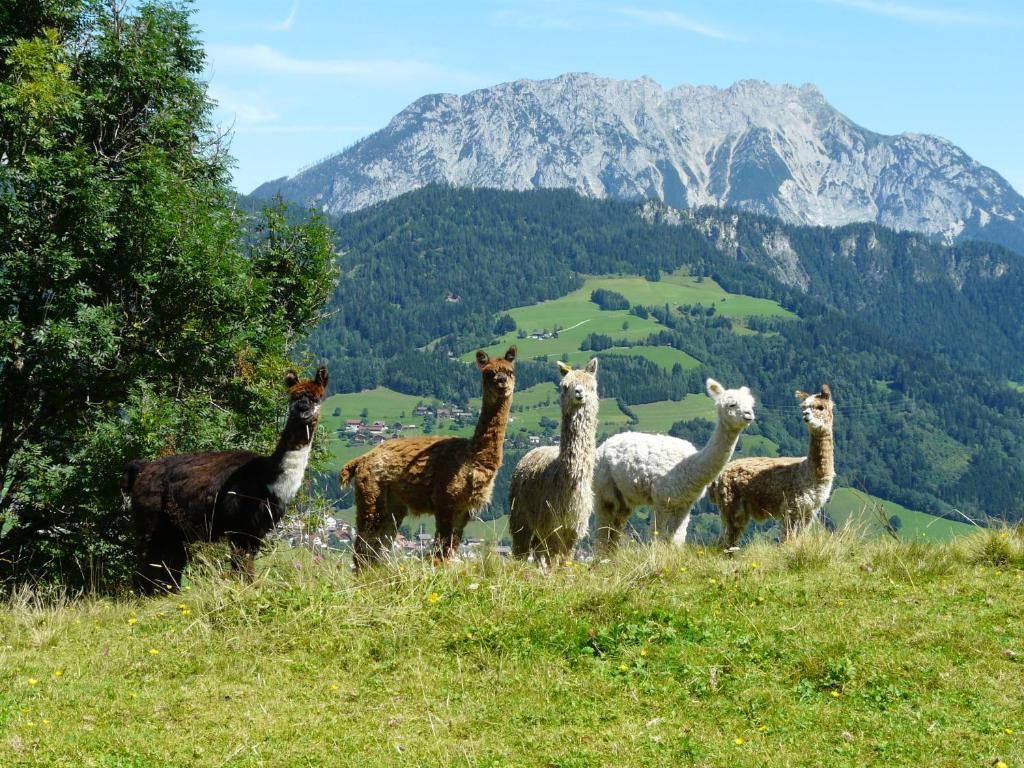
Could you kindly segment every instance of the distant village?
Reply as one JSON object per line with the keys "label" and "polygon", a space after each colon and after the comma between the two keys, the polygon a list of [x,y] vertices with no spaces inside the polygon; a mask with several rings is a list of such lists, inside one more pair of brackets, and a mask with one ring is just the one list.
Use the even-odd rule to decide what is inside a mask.
{"label": "distant village", "polygon": [[[292,547],[303,547],[319,555],[351,551],[355,535],[355,526],[328,515],[321,525],[312,530],[308,529],[301,520],[294,518],[282,529],[282,537]],[[426,530],[426,524],[419,522],[416,533],[410,533],[400,530],[394,540],[392,551],[396,556],[423,558],[431,556],[434,536]],[[474,558],[482,555],[488,544],[483,538],[467,538],[461,543],[460,556],[464,558]],[[501,557],[511,556],[511,547],[505,543],[500,543],[493,549]]]}
{"label": "distant village", "polygon": [[[388,439],[406,436],[412,431],[423,430],[423,425],[430,424],[432,429],[423,433],[439,432],[443,429],[458,429],[475,426],[479,413],[476,409],[442,402],[437,404],[418,404],[411,413],[420,422],[405,422],[397,421],[390,424],[382,420],[371,421],[367,418],[348,418],[338,430],[338,437],[352,446],[360,445],[375,446]],[[543,445],[557,445],[560,439],[557,434],[544,435],[536,434],[525,435],[511,431],[505,438],[506,448],[525,448]],[[510,425],[515,423],[515,416],[510,416]]]}

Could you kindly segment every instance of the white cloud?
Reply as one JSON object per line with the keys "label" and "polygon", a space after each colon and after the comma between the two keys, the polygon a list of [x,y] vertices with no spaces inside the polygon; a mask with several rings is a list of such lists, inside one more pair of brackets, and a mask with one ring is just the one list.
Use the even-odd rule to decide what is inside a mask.
{"label": "white cloud", "polygon": [[915,24],[938,25],[996,26],[1013,22],[995,15],[961,9],[905,5],[884,0],[816,0],[817,3],[844,7],[862,11],[872,14],[896,19]]}
{"label": "white cloud", "polygon": [[645,9],[627,6],[615,9],[619,14],[632,18],[648,25],[678,29],[713,39],[737,42],[745,41],[741,37],[695,20],[674,11]]}
{"label": "white cloud", "polygon": [[230,45],[210,45],[207,49],[211,68],[217,70],[228,70],[252,74],[296,75],[359,79],[364,82],[427,80],[433,81],[441,79],[462,84],[475,84],[479,82],[477,77],[440,65],[416,59],[325,58],[319,59],[294,57],[262,44],[236,46]]}
{"label": "white cloud", "polygon": [[294,23],[298,8],[299,5],[298,0],[295,0],[287,17],[280,23],[272,25],[271,29],[275,31],[289,31]]}
{"label": "white cloud", "polygon": [[209,97],[216,102],[219,111],[230,115],[237,123],[249,125],[267,123],[271,122],[277,118],[277,114],[267,105],[267,97],[265,93],[249,91],[242,92],[220,86],[215,86],[211,84],[208,91]]}

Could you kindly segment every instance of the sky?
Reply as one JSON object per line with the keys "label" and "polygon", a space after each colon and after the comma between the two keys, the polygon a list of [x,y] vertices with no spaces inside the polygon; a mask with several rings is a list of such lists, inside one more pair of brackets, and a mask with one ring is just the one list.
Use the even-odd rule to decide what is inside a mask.
{"label": "sky", "polygon": [[349,0],[196,0],[193,20],[207,46],[209,93],[218,104],[214,119],[231,133],[235,188],[247,193],[266,180],[291,175],[385,126],[396,113],[425,93],[461,93],[520,78],[543,79],[578,70],[621,79],[649,76],[666,88],[685,83],[725,87],[740,79],[818,86],[830,103],[858,124],[880,133],[929,133],[949,139],[1024,193],[1024,155],[1020,140],[1024,116],[1024,3],[1007,0],[721,0],[714,2],[615,0],[594,3],[586,0],[355,2]]}

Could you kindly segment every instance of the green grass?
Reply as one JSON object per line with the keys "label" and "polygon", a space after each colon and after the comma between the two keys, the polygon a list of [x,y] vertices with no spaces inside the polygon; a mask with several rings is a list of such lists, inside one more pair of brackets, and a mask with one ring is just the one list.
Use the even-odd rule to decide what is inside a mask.
{"label": "green grass", "polygon": [[[587,278],[582,288],[558,299],[509,310],[520,331],[529,332],[551,330],[557,325],[563,328],[557,339],[518,339],[518,332],[507,333],[486,350],[491,354],[499,354],[512,344],[517,344],[521,356],[529,359],[546,355],[554,360],[567,353],[576,363],[585,359],[593,353],[580,353],[580,343],[589,333],[606,334],[614,339],[641,340],[663,328],[653,318],[641,319],[624,310],[603,311],[590,301],[590,294],[600,287],[621,293],[633,304],[670,306],[701,304],[714,307],[719,314],[732,318],[759,316],[793,317],[791,313],[772,301],[728,293],[711,279],[699,283],[681,271],[654,282],[633,276]],[[616,348],[613,354],[639,354],[667,368],[678,362],[687,367],[696,367],[700,362],[680,350],[658,347],[667,351],[638,351],[627,348]],[[473,359],[471,351],[466,353],[465,360]]]}
{"label": "green grass", "polygon": [[894,515],[898,516],[902,524],[898,531],[901,538],[912,540],[948,541],[953,538],[975,533],[978,529],[969,523],[950,520],[907,508],[894,502],[881,499],[851,488],[837,487],[825,508],[837,525],[843,525],[851,518],[872,532],[881,535],[884,531],[877,509],[881,507],[887,519]]}
{"label": "green grass", "polygon": [[1024,689],[1021,685],[1024,545],[1019,532],[992,531],[944,545],[810,534],[782,547],[755,544],[729,559],[710,550],[631,547],[606,565],[564,567],[548,573],[492,557],[436,569],[413,561],[355,577],[332,559],[317,563],[301,551],[261,558],[257,582],[247,586],[201,572],[182,596],[154,599],[82,599],[45,605],[22,593],[0,607],[0,766],[738,766],[984,766],[1024,764]]}
{"label": "green grass", "polygon": [[635,430],[654,433],[666,433],[675,422],[697,418],[701,418],[714,422],[717,418],[714,402],[706,395],[702,394],[689,394],[679,401],[668,400],[629,406],[637,415],[640,420]]}

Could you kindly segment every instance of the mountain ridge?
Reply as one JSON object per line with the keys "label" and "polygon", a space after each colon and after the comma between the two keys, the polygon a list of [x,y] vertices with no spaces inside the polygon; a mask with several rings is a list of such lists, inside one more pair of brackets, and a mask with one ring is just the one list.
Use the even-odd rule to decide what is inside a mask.
{"label": "mountain ridge", "polygon": [[918,231],[944,243],[981,238],[1024,252],[1024,199],[996,171],[981,165],[945,138],[910,132],[888,136],[864,128],[830,105],[816,85],[774,85],[758,80],[741,80],[728,87],[681,85],[666,89],[651,79],[617,80],[584,73],[569,73],[547,80],[521,79],[462,94],[429,94],[415,100],[381,129],[352,146],[288,178],[269,181],[252,192],[255,197],[275,194],[335,214],[357,210],[431,183],[504,189],[569,188],[587,196],[660,201],[679,209],[713,205],[775,216],[788,223],[831,226],[871,221],[893,229]]}

